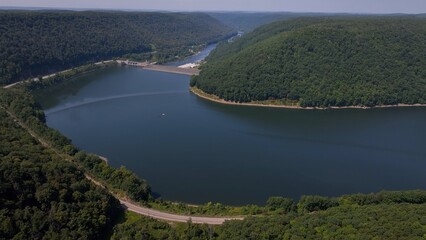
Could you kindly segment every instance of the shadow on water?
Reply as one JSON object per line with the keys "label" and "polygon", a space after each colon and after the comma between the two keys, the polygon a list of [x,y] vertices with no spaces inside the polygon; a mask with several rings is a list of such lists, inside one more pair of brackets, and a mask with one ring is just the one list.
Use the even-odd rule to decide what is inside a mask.
{"label": "shadow on water", "polygon": [[[341,138],[335,139],[328,137],[334,133],[344,131],[355,135],[370,130],[372,125],[377,125],[378,122],[388,122],[398,116],[400,121],[394,122],[404,124],[407,118],[409,122],[413,119],[417,119],[417,124],[420,121],[426,121],[426,112],[424,108],[412,107],[414,108],[388,108],[366,109],[339,109],[317,110],[295,109],[273,108],[246,106],[225,105],[199,98],[192,94],[200,104],[211,110],[219,114],[224,114],[239,121],[243,121],[255,126],[249,130],[234,129],[230,131],[237,131],[242,134],[261,137],[269,139],[286,140],[327,145],[338,147],[348,147],[371,150],[373,151],[394,153],[404,156],[410,156],[420,161],[426,161],[426,148],[413,150],[402,149],[397,146],[391,146],[381,145],[380,141],[371,142],[367,141],[359,141],[349,138]],[[398,123],[391,126],[384,126],[384,130],[390,133],[394,132],[398,132]],[[253,131],[253,129],[259,129],[259,131]]]}
{"label": "shadow on water", "polygon": [[[44,109],[48,109],[57,105],[64,100],[71,96],[76,96],[85,87],[96,81],[101,78],[104,78],[110,76],[115,73],[119,73],[122,67],[109,67],[109,68],[98,70],[93,72],[87,73],[83,75],[72,78],[62,83],[57,85],[51,86],[45,89],[38,90],[33,93],[35,97]],[[50,96],[52,97],[45,97]]]}
{"label": "shadow on water", "polygon": [[152,195],[154,199],[158,199],[162,197],[162,195],[158,192],[153,191],[152,193],[151,191],[151,195]]}
{"label": "shadow on water", "polygon": [[80,78],[81,82],[70,83],[42,96],[49,115],[46,123],[71,138],[78,147],[108,157],[112,166],[123,165],[148,181],[156,192],[155,196],[171,200],[198,203],[214,201],[230,204],[263,203],[269,196],[282,195],[296,198],[304,194],[339,195],[347,193],[379,191],[384,189],[397,190],[426,187],[423,170],[426,166],[426,126],[426,108],[315,110],[303,110],[234,106],[213,103],[188,93],[189,77],[143,70],[135,68],[122,68],[117,72],[103,72]]}

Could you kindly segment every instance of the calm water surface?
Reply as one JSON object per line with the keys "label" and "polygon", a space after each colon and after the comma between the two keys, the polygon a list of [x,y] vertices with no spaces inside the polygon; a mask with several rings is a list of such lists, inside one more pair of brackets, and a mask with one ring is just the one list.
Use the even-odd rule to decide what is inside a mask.
{"label": "calm water surface", "polygon": [[199,99],[188,91],[189,77],[172,74],[148,71],[136,68],[118,68],[90,74],[79,78],[65,85],[39,92],[38,99],[45,109],[48,125],[72,139],[74,144],[84,150],[106,156],[110,164],[116,167],[123,165],[149,181],[154,191],[159,193],[164,199],[196,203],[212,201],[230,204],[264,203],[269,196],[284,196],[296,198],[303,194],[316,194],[334,196],[347,193],[379,191],[383,189],[400,190],[426,188],[426,108],[410,108],[363,110],[295,110],[232,106],[222,105]]}

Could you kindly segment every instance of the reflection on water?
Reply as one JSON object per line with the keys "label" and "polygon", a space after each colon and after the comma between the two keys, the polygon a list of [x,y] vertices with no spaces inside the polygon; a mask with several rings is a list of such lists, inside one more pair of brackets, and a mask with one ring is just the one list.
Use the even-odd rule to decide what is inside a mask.
{"label": "reflection on water", "polygon": [[[241,133],[260,137],[280,139],[290,139],[294,141],[309,142],[339,146],[344,146],[360,148],[366,148],[373,150],[405,155],[415,157],[419,159],[425,159],[426,155],[425,149],[419,147],[418,149],[410,148],[413,145],[411,141],[401,144],[397,147],[389,147],[384,139],[380,139],[380,135],[374,137],[374,130],[371,135],[369,132],[375,124],[381,124],[378,128],[389,134],[396,133],[397,129],[390,129],[385,123],[392,122],[392,118],[397,114],[407,114],[408,116],[416,113],[418,120],[425,119],[425,109],[408,108],[390,109],[372,109],[368,110],[362,109],[318,110],[307,110],[287,109],[267,108],[243,106],[238,107],[225,105],[220,104],[203,99],[199,99],[200,103],[219,112],[226,113],[231,117],[235,117],[242,121],[247,121],[255,124],[257,129],[261,129],[261,131],[242,131]],[[400,134],[414,137],[418,134],[416,128],[409,132]],[[343,131],[352,136],[343,142],[340,136]],[[372,141],[366,141],[365,136],[370,134]],[[337,138],[330,137],[333,133],[337,134]],[[318,138],[313,138],[313,136],[318,136]],[[408,122],[405,124],[412,124]],[[409,150],[403,150],[405,148]]]}
{"label": "reflection on water", "polygon": [[195,96],[188,91],[189,77],[173,74],[147,71],[136,68],[119,68],[82,77],[66,85],[53,90],[38,92],[38,98],[46,110],[48,125],[60,131],[72,140],[79,148],[108,157],[110,164],[117,167],[124,165],[148,181],[164,198],[194,203],[217,201],[229,204],[264,203],[268,197],[278,195],[296,198],[303,194],[339,195],[347,193],[426,188],[424,173],[426,166],[426,108],[409,108],[362,110],[357,109],[335,110],[302,110],[232,106],[209,102]]}

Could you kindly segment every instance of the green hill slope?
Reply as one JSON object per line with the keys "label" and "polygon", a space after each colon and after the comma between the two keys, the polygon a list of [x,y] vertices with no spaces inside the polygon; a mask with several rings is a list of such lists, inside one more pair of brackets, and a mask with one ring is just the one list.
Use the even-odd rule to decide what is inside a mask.
{"label": "green hill slope", "polygon": [[[127,213],[122,220],[119,202],[104,189],[97,187],[86,179],[83,172],[88,173],[107,186],[109,190],[125,194],[135,201],[147,201],[151,192],[145,181],[123,167],[115,169],[93,155],[80,152],[71,145],[70,141],[55,130],[49,128],[44,124],[45,117],[42,111],[29,93],[18,88],[0,89],[0,239],[104,239],[112,234],[111,239],[351,239],[423,239],[426,235],[426,190],[400,191],[384,191],[372,194],[355,194],[338,197],[302,196],[297,203],[292,199],[271,196],[264,207],[250,205],[240,208],[244,215],[256,214],[257,216],[248,216],[242,221],[230,221],[220,226],[211,226],[194,224],[190,222],[169,224],[146,217]],[[188,213],[226,213],[230,207],[211,203],[204,206],[192,208],[184,204],[171,204]],[[45,147],[32,136],[39,136],[45,143],[49,143],[52,147]],[[26,129],[21,127],[17,118],[32,131],[32,135]]]}
{"label": "green hill slope", "polygon": [[155,61],[173,58],[177,55],[189,54],[188,49],[193,46],[218,41],[232,33],[231,29],[222,23],[206,14],[196,13],[147,13],[101,12],[82,12],[48,11],[44,12],[32,11],[0,11],[0,84],[10,83],[25,78],[38,76],[88,63],[122,56],[131,53],[144,53],[146,58],[155,57]]}
{"label": "green hill slope", "polygon": [[316,16],[323,16],[328,15],[323,13],[304,13],[282,12],[210,12],[209,15],[219,20],[228,26],[232,27],[236,30],[245,32],[249,32],[262,25],[281,20],[286,20],[299,17]]}
{"label": "green hill slope", "polygon": [[215,95],[228,101],[243,102],[278,100],[282,102],[293,102],[303,107],[356,106],[366,106],[426,103],[426,32],[426,19],[403,17],[360,17],[358,18],[307,18],[273,23],[262,27],[232,43],[223,45],[208,59],[208,63],[203,66],[200,76],[193,78],[191,84],[207,93]]}
{"label": "green hill slope", "polygon": [[80,170],[72,164],[57,156],[54,152],[47,149],[37,142],[31,135],[26,132],[0,107],[0,224],[0,239],[102,239],[112,226],[117,217],[122,211],[119,201],[114,198],[105,190],[96,186],[88,181]]}

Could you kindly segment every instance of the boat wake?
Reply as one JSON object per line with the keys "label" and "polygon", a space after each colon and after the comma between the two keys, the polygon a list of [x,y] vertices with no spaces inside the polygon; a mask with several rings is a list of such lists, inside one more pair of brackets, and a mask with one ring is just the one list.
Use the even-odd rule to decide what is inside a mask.
{"label": "boat wake", "polygon": [[79,107],[83,106],[97,103],[107,101],[115,100],[119,99],[135,97],[144,96],[154,96],[161,95],[180,94],[187,93],[187,91],[163,91],[159,92],[146,92],[140,93],[126,94],[111,96],[100,98],[86,99],[82,102],[81,102],[70,104],[56,108],[45,110],[45,115],[49,115],[60,112]]}

